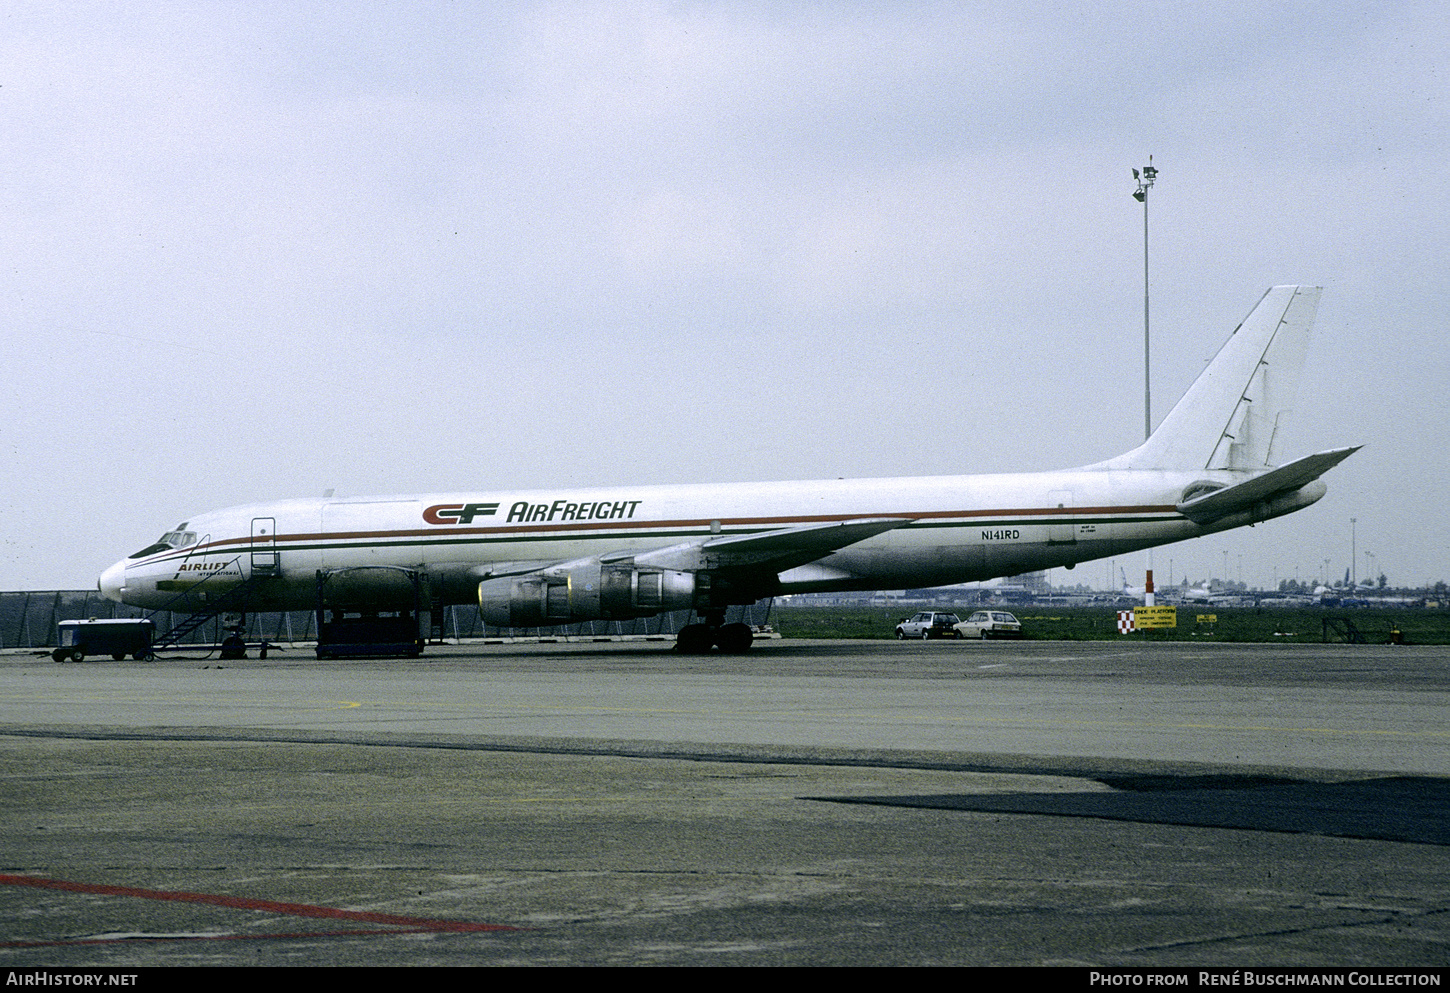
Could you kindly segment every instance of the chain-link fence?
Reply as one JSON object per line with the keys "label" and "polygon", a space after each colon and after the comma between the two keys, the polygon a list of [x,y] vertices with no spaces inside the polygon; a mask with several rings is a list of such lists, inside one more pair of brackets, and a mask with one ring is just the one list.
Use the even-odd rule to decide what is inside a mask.
{"label": "chain-link fence", "polygon": [[[168,611],[150,612],[110,601],[93,591],[62,591],[0,592],[0,649],[39,649],[56,647],[58,622],[69,620],[151,617],[155,621],[158,640],[188,616]],[[693,619],[692,612],[680,611],[626,621],[596,621],[546,628],[502,628],[483,623],[477,605],[453,605],[443,610],[441,637],[445,640],[480,640],[497,638],[565,635],[571,637],[672,636]],[[316,641],[316,614],[310,611],[248,613],[243,637],[250,642],[294,643]],[[772,601],[767,599],[746,607],[731,607],[726,622],[741,622],[759,626],[768,624]],[[182,640],[187,645],[216,645],[225,637],[222,616],[209,621]]]}

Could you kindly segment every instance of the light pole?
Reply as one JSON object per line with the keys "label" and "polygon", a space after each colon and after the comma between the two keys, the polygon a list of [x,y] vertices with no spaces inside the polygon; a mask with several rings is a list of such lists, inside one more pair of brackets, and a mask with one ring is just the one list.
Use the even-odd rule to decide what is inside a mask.
{"label": "light pole", "polygon": [[1357,587],[1357,553],[1356,530],[1357,518],[1352,517],[1350,520],[1351,526],[1352,545],[1351,562],[1351,589]]}
{"label": "light pole", "polygon": [[[1144,256],[1144,368],[1145,374],[1144,407],[1145,442],[1152,434],[1150,387],[1149,310],[1149,274],[1148,215],[1147,192],[1152,187],[1157,174],[1150,155],[1148,165],[1143,168],[1141,174],[1137,168],[1132,170],[1137,187],[1133,194],[1134,198],[1143,204]],[[1144,602],[1147,607],[1155,606],[1154,586],[1152,578],[1153,564],[1153,553],[1151,547],[1148,552],[1148,561]]]}
{"label": "light pole", "polygon": [[1145,378],[1145,441],[1151,434],[1150,366],[1149,303],[1149,270],[1148,211],[1147,192],[1154,184],[1158,170],[1152,164],[1151,154],[1148,163],[1140,173],[1138,169],[1131,170],[1138,185],[1133,195],[1143,206],[1144,254],[1144,356]]}

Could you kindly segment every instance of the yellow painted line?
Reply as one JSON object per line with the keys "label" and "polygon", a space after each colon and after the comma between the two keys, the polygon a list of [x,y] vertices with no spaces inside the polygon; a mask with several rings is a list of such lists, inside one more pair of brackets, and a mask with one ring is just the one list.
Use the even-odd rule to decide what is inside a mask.
{"label": "yellow painted line", "polygon": [[[724,708],[651,708],[549,703],[507,706],[494,703],[451,700],[423,701],[327,701],[318,706],[295,708],[300,713],[360,709],[366,704],[377,709],[446,712],[461,718],[496,719],[550,715],[562,718],[583,715],[685,716],[698,715],[707,720],[734,719],[828,722],[853,721],[930,724],[1017,726],[1030,727],[1185,730],[1363,737],[1432,741],[1450,739],[1450,730],[1434,731],[1363,728],[1312,727],[1192,722],[1050,719],[1019,716],[987,716],[977,713],[954,718],[935,714],[849,713],[828,710],[764,710]],[[68,692],[32,692],[0,693],[0,701],[52,704],[76,701],[101,701],[112,704],[216,705],[216,697],[142,694],[75,695]],[[258,704],[268,709],[292,710],[286,702]]]}
{"label": "yellow painted line", "polygon": [[[1148,728],[1184,730],[1240,731],[1443,739],[1450,739],[1450,731],[1413,731],[1260,725],[1158,722],[1154,721],[1046,719],[1025,717],[990,717],[974,715],[955,718],[921,714],[905,715],[886,713],[845,713],[830,711],[770,710],[710,708],[655,708],[544,704],[508,706],[486,703],[476,705],[457,701],[401,701],[371,704],[378,707],[409,709],[436,709],[487,717],[534,716],[542,713],[555,716],[602,715],[677,716],[699,715],[705,718],[726,718],[889,721],[893,722],[1018,725],[1045,727]],[[346,702],[340,709],[360,707],[362,703]]]}

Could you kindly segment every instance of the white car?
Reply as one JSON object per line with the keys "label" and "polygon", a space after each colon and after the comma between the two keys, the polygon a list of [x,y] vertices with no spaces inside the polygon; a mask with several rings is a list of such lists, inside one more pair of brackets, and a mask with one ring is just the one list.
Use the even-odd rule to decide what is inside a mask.
{"label": "white car", "polygon": [[959,617],[953,613],[925,611],[920,612],[900,622],[895,629],[897,639],[902,640],[919,638],[923,640],[930,638],[961,638],[956,629],[959,625]]}
{"label": "white car", "polygon": [[956,624],[954,628],[959,637],[976,638],[982,639],[1008,637],[1021,637],[1022,625],[1013,614],[1004,611],[982,610],[974,613],[966,620]]}

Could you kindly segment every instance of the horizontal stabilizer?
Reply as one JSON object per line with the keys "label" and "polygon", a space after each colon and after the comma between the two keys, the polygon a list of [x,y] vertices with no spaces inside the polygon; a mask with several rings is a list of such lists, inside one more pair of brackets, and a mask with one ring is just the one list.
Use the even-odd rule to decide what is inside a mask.
{"label": "horizontal stabilizer", "polygon": [[1322,474],[1340,463],[1361,446],[1355,446],[1325,451],[1307,456],[1242,482],[1209,493],[1178,505],[1176,509],[1186,517],[1199,524],[1211,522],[1278,494],[1298,489],[1315,480]]}

